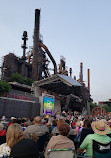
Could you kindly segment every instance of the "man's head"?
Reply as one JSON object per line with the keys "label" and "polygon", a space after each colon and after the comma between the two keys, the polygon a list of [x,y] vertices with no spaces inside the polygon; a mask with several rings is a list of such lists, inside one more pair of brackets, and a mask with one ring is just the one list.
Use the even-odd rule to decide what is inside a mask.
{"label": "man's head", "polygon": [[41,124],[42,121],[40,116],[38,116],[34,118],[34,123],[37,124]]}

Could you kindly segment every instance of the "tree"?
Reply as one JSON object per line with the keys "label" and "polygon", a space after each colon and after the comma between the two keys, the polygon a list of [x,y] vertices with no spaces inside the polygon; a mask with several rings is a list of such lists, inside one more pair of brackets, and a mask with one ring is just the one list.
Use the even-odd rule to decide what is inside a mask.
{"label": "tree", "polygon": [[93,108],[97,107],[97,103],[90,103],[90,110],[91,112]]}
{"label": "tree", "polygon": [[7,93],[11,90],[11,86],[7,83],[3,81],[0,80],[0,96],[2,96],[2,94],[6,92]]}
{"label": "tree", "polygon": [[105,112],[111,112],[111,107],[107,105],[106,104],[103,108],[107,111]]}
{"label": "tree", "polygon": [[13,73],[11,76],[10,81],[15,81],[19,83],[24,84],[31,86],[33,82],[32,79],[28,78],[25,78],[20,74],[16,72],[17,73]]}

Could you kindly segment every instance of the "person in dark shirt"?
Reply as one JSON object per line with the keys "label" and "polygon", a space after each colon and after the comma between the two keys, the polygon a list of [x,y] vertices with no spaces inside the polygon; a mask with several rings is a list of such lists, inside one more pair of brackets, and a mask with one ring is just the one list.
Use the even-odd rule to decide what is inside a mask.
{"label": "person in dark shirt", "polygon": [[10,157],[17,158],[39,158],[39,154],[37,145],[33,140],[29,139],[26,139],[24,138],[22,139],[13,146],[11,150]]}
{"label": "person in dark shirt", "polygon": [[88,134],[94,134],[94,132],[91,127],[91,121],[89,120],[85,120],[84,123],[84,125],[81,132],[80,143],[80,145]]}

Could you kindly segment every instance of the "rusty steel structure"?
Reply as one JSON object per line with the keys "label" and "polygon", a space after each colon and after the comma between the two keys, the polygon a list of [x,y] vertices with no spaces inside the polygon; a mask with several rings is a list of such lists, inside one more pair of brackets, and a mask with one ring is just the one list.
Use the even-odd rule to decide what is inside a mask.
{"label": "rusty steel structure", "polygon": [[38,80],[43,79],[41,78],[42,74],[42,55],[40,51],[39,44],[39,34],[40,20],[40,11],[41,10],[37,9],[35,11],[35,24],[34,31],[34,35],[33,39],[34,37],[33,42],[33,56],[32,67],[32,71],[33,79],[37,81]]}
{"label": "rusty steel structure", "polygon": [[27,50],[26,42],[28,39],[27,35],[27,31],[25,31],[24,30],[22,39],[23,41],[23,45],[21,46],[23,49],[23,56],[22,57],[25,61],[26,57],[25,54],[26,56],[26,48]]}
{"label": "rusty steel structure", "polygon": [[[57,68],[56,63],[53,57],[48,49],[42,42],[39,37],[40,32],[39,34],[40,18],[40,11],[41,10],[37,9],[35,11],[35,21],[34,36],[33,47],[33,51],[32,51],[30,56],[28,58],[30,62],[30,57],[33,56],[32,67],[32,72],[34,81],[35,80],[41,80],[42,78],[42,71],[44,71],[45,77],[49,77],[49,73],[47,68],[46,68],[44,63],[47,61],[46,58],[45,53],[47,53],[47,54],[51,60],[54,66],[54,74],[57,74]],[[43,50],[40,48],[44,48],[45,52],[43,54]]]}
{"label": "rusty steel structure", "polygon": [[95,116],[105,115],[106,113],[105,109],[101,107],[97,107],[93,108],[93,109],[91,113],[94,117]]}
{"label": "rusty steel structure", "polygon": [[26,70],[26,61],[25,63],[26,57],[26,48],[27,50],[26,41],[28,40],[27,35],[27,31],[24,31],[23,34],[22,38],[23,42],[23,45],[21,46],[23,49],[23,55],[21,59],[22,65],[22,72],[21,72],[23,77],[26,77],[26,72],[25,74]]}
{"label": "rusty steel structure", "polygon": [[71,78],[72,76],[72,68],[70,68],[69,71]]}
{"label": "rusty steel structure", "polygon": [[83,84],[83,63],[80,63],[80,83]]}
{"label": "rusty steel structure", "polygon": [[90,93],[90,69],[86,70],[88,71],[88,85],[89,95]]}
{"label": "rusty steel structure", "polygon": [[[6,67],[6,70],[3,70],[2,73],[2,79],[8,81],[10,78],[11,74],[16,72],[20,73],[23,77],[28,78],[30,78],[34,80],[34,81],[38,81],[44,78],[46,78],[50,76],[50,71],[49,73],[48,65],[50,61],[48,60],[47,56],[49,57],[54,67],[54,74],[57,74],[57,66],[55,61],[52,55],[45,44],[43,42],[41,39],[40,34],[40,11],[41,10],[37,9],[35,11],[35,22],[33,40],[33,47],[29,55],[26,55],[26,48],[27,50],[26,42],[28,39],[27,31],[24,31],[23,34],[22,38],[23,42],[22,49],[23,47],[23,56],[20,58],[17,57],[12,53],[7,54],[4,58],[3,67]],[[13,61],[13,68],[12,66],[11,57]],[[7,68],[9,72],[8,74],[7,72]]]}
{"label": "rusty steel structure", "polygon": [[[1,79],[6,81],[10,81],[11,74],[17,72],[26,78],[29,78],[35,81],[41,81],[42,79],[49,78],[53,75],[59,74],[60,75],[64,75],[68,76],[68,70],[66,69],[66,65],[65,58],[61,57],[59,67],[57,70],[57,65],[55,60],[53,56],[46,45],[44,43],[41,37],[40,32],[40,10],[36,8],[35,13],[35,20],[33,40],[33,46],[30,50],[28,55],[26,52],[27,47],[26,42],[28,39],[27,31],[24,31],[23,34],[22,38],[23,42],[22,49],[23,47],[23,53],[22,57],[18,57],[16,56],[12,53],[10,53],[5,56],[4,55],[4,60],[2,66],[2,67],[6,69],[2,69],[2,75]],[[67,86],[62,84],[62,80],[55,83],[55,85],[56,89],[52,88],[53,87],[48,85],[44,88],[50,89],[52,87],[51,91],[55,91],[60,92],[58,84],[61,82],[60,85],[64,86],[60,88],[64,95],[62,99],[61,103],[64,107],[64,103],[68,102],[68,107],[74,110],[76,108],[75,107],[79,110],[86,106],[88,100],[89,102],[90,98],[90,71],[88,68],[88,87],[85,86],[83,79],[83,64],[81,61],[80,66],[80,70],[79,79],[77,80],[75,75],[73,80],[78,81],[81,85],[81,87],[73,87],[71,88]],[[53,74],[50,74],[49,63],[51,61],[53,65]],[[69,71],[69,75],[72,79],[72,68],[70,68]],[[68,96],[66,96],[66,91],[68,94]],[[81,108],[77,108],[80,107],[81,105]]]}
{"label": "rusty steel structure", "polygon": [[59,69],[58,73],[60,74],[67,75],[68,75],[68,73],[66,69],[66,65],[65,58],[62,56],[60,60]]}

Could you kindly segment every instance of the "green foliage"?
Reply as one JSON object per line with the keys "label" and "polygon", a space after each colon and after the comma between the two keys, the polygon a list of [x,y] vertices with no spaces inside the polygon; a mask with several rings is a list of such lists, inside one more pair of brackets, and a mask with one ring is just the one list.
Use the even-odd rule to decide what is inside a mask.
{"label": "green foliage", "polygon": [[90,110],[91,112],[93,108],[97,107],[97,103],[90,103]]}
{"label": "green foliage", "polygon": [[108,106],[111,107],[111,103],[108,103]]}
{"label": "green foliage", "polygon": [[30,78],[25,78],[21,76],[23,75],[16,73],[18,72],[14,73],[11,75],[11,77],[10,81],[13,81],[11,82],[15,81],[19,83],[24,84],[31,86],[33,82]]}
{"label": "green foliage", "polygon": [[111,112],[111,107],[107,105],[106,104],[103,108],[107,111],[105,112]]}
{"label": "green foliage", "polygon": [[3,81],[0,80],[0,96],[4,93],[6,92],[7,93],[11,90],[11,86],[7,83]]}
{"label": "green foliage", "polygon": [[[108,105],[105,105],[101,107],[104,108],[106,112],[111,112],[111,107],[109,103]],[[93,108],[98,107],[97,104],[98,103],[90,103],[90,107],[91,111],[90,109],[91,112]]]}
{"label": "green foliage", "polygon": [[24,77],[24,83],[27,85],[31,86],[33,82],[30,78],[25,79]]}
{"label": "green foliage", "polygon": [[23,78],[20,74],[16,73],[13,73],[11,76],[10,82],[11,81],[15,81],[22,84],[24,83]]}

